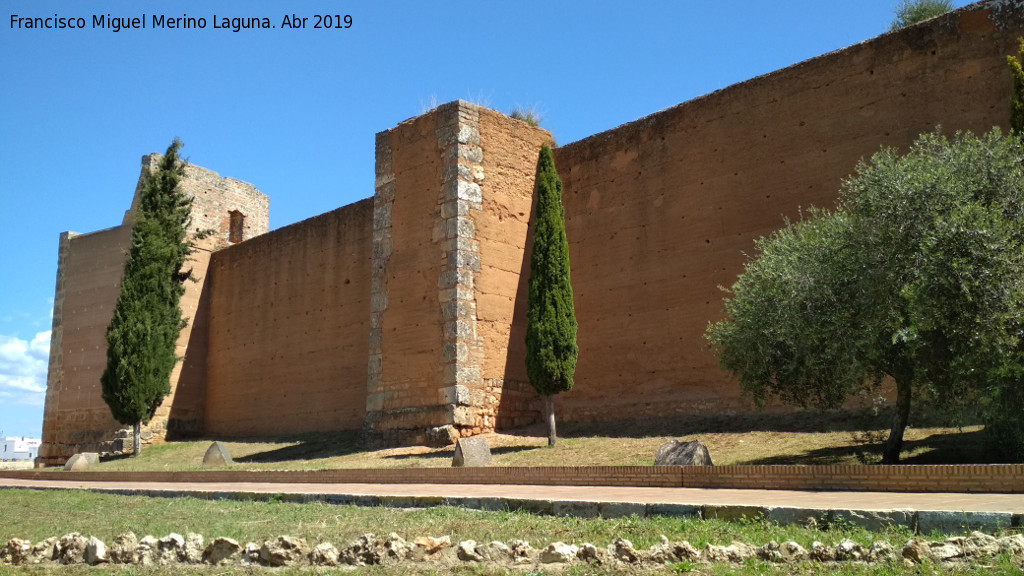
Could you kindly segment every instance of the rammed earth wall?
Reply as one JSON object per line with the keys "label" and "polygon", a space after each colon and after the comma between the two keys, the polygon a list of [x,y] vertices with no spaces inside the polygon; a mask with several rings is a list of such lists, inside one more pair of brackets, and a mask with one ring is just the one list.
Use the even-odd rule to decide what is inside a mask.
{"label": "rammed earth wall", "polygon": [[[192,320],[178,345],[184,359],[169,397],[150,426],[152,433],[246,436],[363,428],[370,439],[386,443],[444,443],[483,431],[531,423],[539,414],[538,398],[526,382],[524,355],[525,313],[533,184],[538,149],[550,133],[460,100],[442,106],[377,135],[374,197],[267,234],[267,198],[248,185],[193,167],[184,185],[196,198],[195,223],[217,233],[196,256],[197,284],[190,284],[182,307]],[[580,350],[575,389],[556,398],[561,420],[622,420],[751,409],[733,380],[722,372],[701,339],[706,326],[722,314],[722,286],[732,284],[756,238],[768,234],[808,205],[831,206],[855,164],[886,145],[905,149],[917,135],[941,124],[946,132],[1006,127],[1012,85],[1005,61],[1024,34],[1023,9],[1014,1],[977,3],[939,18],[756,78],[554,150],[563,185]],[[40,463],[59,463],[78,450],[117,450],[116,428],[99,395],[99,376],[105,361],[104,332],[117,292],[130,212],[121,227],[84,236],[65,235],[60,242],[51,360]],[[233,231],[232,213],[245,215]]]}
{"label": "rammed earth wall", "polygon": [[[89,234],[64,233],[60,240],[46,400],[44,410],[43,435],[37,463],[41,465],[61,464],[76,452],[122,452],[127,431],[113,419],[101,395],[100,377],[106,366],[106,332],[119,292],[124,263],[139,198],[139,186],[120,226]],[[212,232],[199,242],[187,265],[195,282],[186,282],[181,304],[183,316],[190,320],[177,341],[176,354],[183,359],[171,374],[171,391],[142,432],[146,441],[161,441],[168,435],[193,435],[202,433],[207,351],[207,267],[211,253],[229,244],[230,212],[244,215],[239,242],[268,231],[268,198],[250,185],[195,166],[188,166],[180,187],[193,198],[192,228]],[[142,158],[142,170],[155,166],[161,155],[153,154]]]}
{"label": "rammed earth wall", "polygon": [[749,410],[735,382],[723,374],[702,338],[707,324],[721,316],[723,293],[718,286],[731,286],[758,237],[767,235],[810,205],[832,207],[842,180],[854,171],[856,164],[886,145],[904,150],[918,135],[941,125],[947,135],[963,129],[980,133],[1008,123],[1011,82],[1005,56],[1015,52],[1023,29],[1018,14],[1005,11],[999,16],[976,4],[963,11],[834,52],[733,86],[555,150],[555,159],[563,184],[580,350],[574,390],[557,398],[559,416],[575,420],[631,419],[662,415]]}

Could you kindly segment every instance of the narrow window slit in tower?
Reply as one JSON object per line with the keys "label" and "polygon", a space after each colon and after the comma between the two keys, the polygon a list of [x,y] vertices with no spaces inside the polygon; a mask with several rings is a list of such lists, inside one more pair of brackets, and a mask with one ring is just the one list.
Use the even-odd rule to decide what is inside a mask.
{"label": "narrow window slit in tower", "polygon": [[245,215],[238,211],[230,211],[229,242],[232,243],[236,243],[243,240],[244,223]]}

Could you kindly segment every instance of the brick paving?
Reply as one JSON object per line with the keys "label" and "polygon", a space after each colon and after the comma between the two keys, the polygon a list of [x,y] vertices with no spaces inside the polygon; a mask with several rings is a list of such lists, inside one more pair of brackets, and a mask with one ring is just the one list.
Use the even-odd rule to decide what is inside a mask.
{"label": "brick paving", "polygon": [[822,510],[896,510],[970,512],[994,512],[1024,515],[1024,494],[939,493],[847,492],[812,492],[808,491],[622,487],[439,484],[279,483],[237,483],[117,482],[34,480],[0,477],[0,487],[68,489],[81,489],[141,493],[167,494],[250,493],[311,495],[339,495],[389,497],[421,499],[426,503],[448,499],[481,499],[654,504],[713,506],[779,507]]}

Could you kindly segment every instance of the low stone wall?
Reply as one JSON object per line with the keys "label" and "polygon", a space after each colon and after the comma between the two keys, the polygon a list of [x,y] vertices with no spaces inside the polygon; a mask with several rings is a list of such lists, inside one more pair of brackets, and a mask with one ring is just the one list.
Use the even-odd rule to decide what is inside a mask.
{"label": "low stone wall", "polygon": [[405,565],[452,569],[460,565],[486,564],[507,569],[513,566],[523,569],[575,564],[602,565],[617,571],[679,563],[693,570],[693,563],[740,565],[755,559],[778,564],[850,563],[901,564],[909,569],[922,562],[958,564],[973,563],[1005,554],[1017,565],[1024,561],[1024,536],[1017,534],[998,538],[978,531],[966,536],[959,536],[936,542],[912,537],[900,549],[881,539],[866,546],[845,538],[834,546],[815,541],[809,550],[794,541],[770,542],[759,546],[736,541],[727,546],[708,544],[700,550],[687,541],[670,542],[665,536],[648,550],[636,549],[630,541],[619,537],[604,548],[586,542],[578,546],[557,541],[538,549],[523,540],[480,542],[470,539],[455,544],[449,536],[436,537],[422,536],[408,542],[395,533],[382,537],[369,533],[338,547],[328,542],[313,544],[302,538],[283,535],[260,544],[219,537],[206,546],[202,534],[189,533],[184,536],[175,533],[159,539],[148,535],[139,540],[134,533],[120,534],[109,547],[98,538],[72,533],[35,543],[12,537],[0,550],[0,565],[95,565],[188,566],[207,565],[244,568],[267,567]]}
{"label": "low stone wall", "polygon": [[1006,465],[865,466],[855,465],[817,466],[720,466],[698,467],[647,466],[442,468],[376,469],[345,469],[302,471],[268,471],[220,470],[165,472],[69,472],[44,470],[26,471],[0,471],[0,476],[23,479],[128,482],[258,482],[281,483],[478,484],[599,486],[715,488],[786,490],[907,492],[976,492],[1024,494],[1024,464]]}

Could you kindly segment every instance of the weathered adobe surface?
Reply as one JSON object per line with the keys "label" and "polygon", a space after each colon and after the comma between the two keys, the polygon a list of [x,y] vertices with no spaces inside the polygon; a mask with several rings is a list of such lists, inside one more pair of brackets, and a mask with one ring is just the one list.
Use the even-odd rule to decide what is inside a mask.
{"label": "weathered adobe surface", "polygon": [[[436,227],[439,211],[439,191],[442,179],[436,132],[438,128],[437,113],[433,112],[405,122],[378,137],[386,140],[389,152],[390,175],[393,179],[393,197],[389,209],[390,254],[385,262],[381,282],[386,295],[385,306],[380,316],[381,373],[365,409],[369,412],[366,426],[376,432],[395,431],[422,431],[442,424],[444,409],[437,390],[443,386],[442,343],[443,322],[438,283],[445,255],[444,234]],[[422,433],[397,441],[423,441]]]}
{"label": "weathered adobe surface", "polygon": [[113,447],[114,431],[121,427],[113,418],[100,393],[100,377],[106,365],[106,347],[105,332],[118,296],[123,265],[123,251],[128,247],[128,228],[118,227],[85,235],[70,235],[61,241],[66,247],[58,277],[58,289],[55,299],[54,335],[51,339],[51,358],[43,426],[43,442],[39,450],[39,459],[47,463],[61,463],[77,451],[106,451]]}
{"label": "weathered adobe surface", "polygon": [[957,130],[984,131],[1007,124],[1011,85],[1005,56],[1015,51],[1024,29],[1017,18],[995,19],[990,11],[976,6],[917,27],[889,34],[731,87],[555,150],[555,159],[563,184],[580,350],[574,390],[558,397],[558,416],[568,420],[630,419],[662,415],[750,410],[733,379],[721,371],[702,337],[708,323],[721,317],[723,292],[718,287],[732,285],[757,237],[769,234],[809,205],[832,207],[843,179],[882,145],[904,149],[920,134],[942,124],[947,135]]}
{"label": "weathered adobe surface", "polygon": [[369,198],[213,253],[209,270],[208,353],[205,366],[204,433],[231,436],[286,434],[335,429],[355,429],[361,426],[366,400],[366,358],[368,349],[372,202]]}
{"label": "weathered adobe surface", "polygon": [[[558,397],[561,420],[626,420],[678,414],[749,410],[734,381],[721,372],[702,338],[707,322],[721,315],[721,285],[731,285],[758,236],[768,234],[809,204],[832,205],[843,177],[881,145],[903,147],[941,121],[947,133],[961,128],[980,132],[1005,123],[1011,87],[1005,61],[1024,31],[1015,2],[979,5],[745,82],[555,150],[556,162],[563,180],[580,350],[575,389]],[[158,414],[153,429],[190,432],[257,434],[358,427],[361,412],[379,413],[379,429],[420,429],[443,422],[449,409],[439,388],[447,385],[439,280],[448,253],[438,218],[444,158],[439,152],[437,114],[431,113],[400,124],[387,137],[396,197],[390,209],[390,253],[379,282],[388,292],[377,335],[383,351],[378,391],[367,397],[368,318],[372,217],[353,223],[341,214],[370,211],[364,202],[307,221],[254,247],[232,246],[216,269],[223,282],[191,286],[182,306],[197,326],[178,343],[185,358],[179,383]],[[523,339],[529,207],[536,150],[546,136],[488,111],[481,111],[483,209],[472,215],[480,248],[480,269],[475,278],[476,332],[483,344],[481,380],[471,394],[483,397],[464,432],[525,423],[536,413],[536,396],[526,385]],[[103,332],[115,299],[126,230],[122,228],[69,239],[62,313],[55,313],[55,357],[48,391],[41,462],[58,463],[74,452],[112,440],[113,426],[99,396],[99,375],[105,362]],[[225,233],[230,211],[248,201],[245,235],[265,230],[266,198],[240,183],[197,168],[188,181],[209,192],[196,195],[203,225]],[[253,377],[255,390],[230,373],[234,368]],[[330,233],[317,227],[333,218],[343,230]],[[206,254],[198,255],[196,272],[203,279]],[[308,328],[300,318],[325,310]]]}
{"label": "weathered adobe surface", "polygon": [[484,348],[480,369],[482,380],[479,389],[470,391],[482,397],[471,433],[493,430],[496,425],[507,426],[523,425],[534,421],[541,408],[539,398],[529,385],[523,373],[525,367],[517,364],[524,361],[525,333],[514,330],[516,317],[525,318],[525,297],[529,272],[528,250],[531,213],[538,151],[543,143],[553,143],[548,132],[493,111],[480,109],[481,145],[483,149],[482,210],[473,214],[475,234],[480,246],[480,269],[474,281],[477,316],[476,328]]}
{"label": "weathered adobe surface", "polygon": [[[139,186],[120,226],[84,235],[68,233],[62,243],[55,298],[53,331],[46,403],[44,410],[43,439],[38,460],[41,465],[58,465],[77,452],[122,452],[128,436],[123,426],[115,421],[102,398],[100,377],[106,366],[106,331],[120,290],[121,276],[140,194]],[[192,230],[210,230],[213,234],[198,242],[187,266],[196,282],[186,282],[180,305],[185,318],[191,320],[179,336],[175,352],[185,360],[172,371],[170,392],[143,431],[144,442],[160,442],[169,434],[195,434],[202,430],[203,373],[205,369],[206,347],[202,301],[210,252],[228,244],[228,226],[231,210],[246,215],[242,240],[268,231],[268,199],[249,184],[228,178],[203,168],[189,165],[180,184],[184,192],[193,197]],[[142,158],[142,171],[155,166],[162,156],[155,153]]]}

